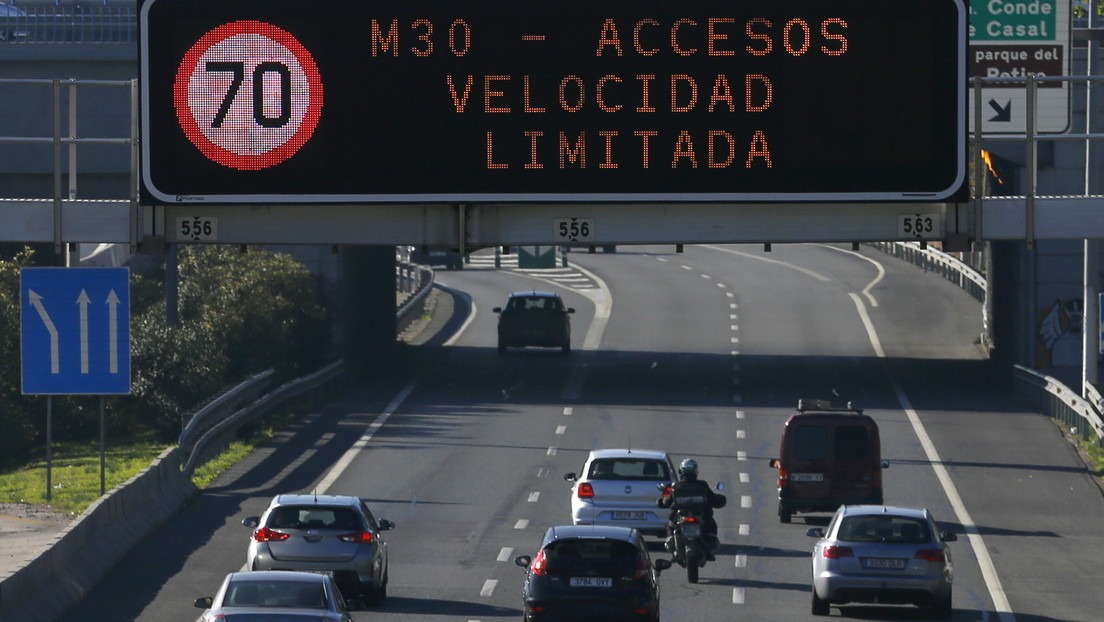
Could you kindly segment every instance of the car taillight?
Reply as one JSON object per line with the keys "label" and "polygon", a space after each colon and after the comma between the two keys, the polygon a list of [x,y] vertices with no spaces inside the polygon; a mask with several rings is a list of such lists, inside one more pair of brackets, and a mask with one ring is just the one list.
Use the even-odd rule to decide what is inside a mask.
{"label": "car taillight", "polygon": [[577,488],[577,493],[579,498],[583,499],[587,499],[595,497],[593,486],[589,483],[580,483]]}
{"label": "car taillight", "polygon": [[649,574],[650,570],[648,562],[642,557],[638,557],[635,571],[633,577],[635,579],[645,579]]}
{"label": "car taillight", "polygon": [[287,540],[290,536],[289,534],[275,531],[267,527],[263,527],[256,529],[253,535],[255,541],[259,542],[282,541]]}
{"label": "car taillight", "polygon": [[941,563],[945,562],[945,557],[944,552],[940,549],[924,549],[917,551],[914,558],[924,560],[933,563]]}
{"label": "car taillight", "polygon": [[374,542],[374,537],[372,533],[367,531],[360,532],[338,535],[337,537],[340,541],[348,543],[361,543],[368,544]]}
{"label": "car taillight", "polygon": [[673,490],[673,486],[668,485],[666,486],[665,486],[662,492],[662,497],[668,497],[672,494]]}
{"label": "car taillight", "polygon": [[778,487],[782,488],[787,486],[789,482],[789,475],[788,470],[780,466],[779,469],[779,474]]}
{"label": "car taillight", "polygon": [[534,576],[547,576],[547,562],[545,550],[541,549],[537,554],[530,565],[530,570]]}
{"label": "car taillight", "polygon": [[698,522],[698,519],[694,516],[688,516],[684,517],[683,522],[687,524],[694,524]]}
{"label": "car taillight", "polygon": [[837,546],[835,545],[825,546],[823,553],[823,557],[830,559],[838,559],[852,557],[854,556],[853,551],[850,547]]}

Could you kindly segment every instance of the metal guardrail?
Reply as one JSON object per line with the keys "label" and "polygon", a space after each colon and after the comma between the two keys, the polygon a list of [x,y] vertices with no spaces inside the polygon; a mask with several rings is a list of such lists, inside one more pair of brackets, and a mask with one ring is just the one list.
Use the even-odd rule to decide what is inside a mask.
{"label": "metal guardrail", "polygon": [[61,4],[35,2],[31,0],[15,1],[8,0],[6,9],[0,15],[0,44],[31,44],[54,43],[99,44],[136,44],[138,36],[138,13],[136,4],[133,0],[88,2],[77,2]]}
{"label": "metal guardrail", "polygon": [[[1069,432],[1085,441],[1092,441],[1104,449],[1104,421],[1098,406],[1081,397],[1055,378],[1041,374],[1024,366],[1016,365],[1014,371],[1015,377],[1036,390],[1033,392],[1034,404],[1041,412],[1061,422]],[[1096,389],[1092,388],[1098,405],[1100,396]]]}
{"label": "metal guardrail", "polygon": [[984,302],[986,298],[986,278],[968,265],[947,253],[931,248],[921,248],[913,243],[893,242],[876,242],[871,245],[887,253],[910,262],[928,271],[936,273],[963,289],[980,302]]}
{"label": "metal guardrail", "polygon": [[182,470],[189,478],[198,466],[208,457],[212,450],[224,447],[240,428],[293,399],[327,386],[338,378],[344,371],[344,360],[339,360],[309,375],[289,381],[241,409],[225,417],[207,415],[212,419],[217,418],[195,442],[192,450],[188,454]]}
{"label": "metal guardrail", "polygon": [[214,425],[245,405],[254,402],[269,385],[275,372],[272,368],[249,378],[218,396],[196,411],[190,418],[180,435],[178,443],[184,456],[190,456],[198,439]]}

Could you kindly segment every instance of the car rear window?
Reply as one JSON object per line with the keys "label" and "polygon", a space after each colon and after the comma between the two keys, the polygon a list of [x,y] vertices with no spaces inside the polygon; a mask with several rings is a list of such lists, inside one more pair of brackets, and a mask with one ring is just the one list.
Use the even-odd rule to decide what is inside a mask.
{"label": "car rear window", "polygon": [[829,459],[829,428],[821,425],[799,425],[793,431],[793,443],[794,459],[801,461],[824,461]]}
{"label": "car rear window", "polygon": [[360,529],[360,524],[357,515],[353,510],[346,508],[333,508],[314,506],[283,506],[274,509],[268,519],[267,526],[276,529],[334,529],[345,530]]}
{"label": "car rear window", "polygon": [[669,467],[663,460],[623,458],[615,459],[601,459],[593,461],[588,472],[588,480],[637,480],[660,481],[671,481],[672,479]]}
{"label": "car rear window", "polygon": [[558,298],[542,296],[536,297],[515,297],[511,298],[508,308],[512,310],[525,311],[557,311],[562,310],[562,303]]}
{"label": "car rear window", "polygon": [[250,580],[230,582],[222,606],[241,607],[291,607],[309,609],[326,609],[326,604],[324,586],[318,582],[294,581],[265,581]]}
{"label": "car rear window", "polygon": [[837,539],[852,542],[880,542],[904,544],[924,544],[931,540],[930,530],[926,520],[897,516],[877,515],[875,516],[862,516],[844,517],[838,530]]}
{"label": "car rear window", "polygon": [[560,574],[591,572],[604,576],[632,576],[635,572],[641,557],[640,551],[630,543],[616,540],[565,539],[552,542],[545,549],[545,557],[548,563],[549,572]]}
{"label": "car rear window", "polygon": [[861,462],[870,460],[870,442],[868,430],[865,426],[857,425],[841,425],[836,427],[834,447],[835,451],[835,460],[845,462]]}

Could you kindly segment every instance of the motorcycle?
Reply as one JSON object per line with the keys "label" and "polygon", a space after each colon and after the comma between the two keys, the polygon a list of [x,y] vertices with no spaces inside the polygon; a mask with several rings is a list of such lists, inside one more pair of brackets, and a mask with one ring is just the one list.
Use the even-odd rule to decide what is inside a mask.
{"label": "motorcycle", "polygon": [[[686,568],[688,581],[693,584],[698,582],[700,568],[704,567],[710,556],[719,546],[719,540],[716,535],[706,531],[705,509],[707,505],[706,499],[700,496],[678,495],[674,499],[672,504],[675,510],[672,533],[665,543],[665,548],[672,556],[674,562]],[[674,484],[662,484],[658,487],[665,497],[673,494]],[[718,493],[713,507],[720,508],[726,504],[726,497]],[[726,485],[719,482],[715,487],[717,491],[723,491]]]}

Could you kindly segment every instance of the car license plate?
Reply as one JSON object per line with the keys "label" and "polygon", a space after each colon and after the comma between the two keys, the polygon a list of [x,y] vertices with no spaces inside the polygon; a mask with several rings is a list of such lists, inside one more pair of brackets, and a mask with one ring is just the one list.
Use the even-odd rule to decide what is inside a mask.
{"label": "car license plate", "polygon": [[614,520],[626,520],[639,521],[646,520],[647,516],[647,513],[642,511],[615,511],[611,514]]}
{"label": "car license plate", "polygon": [[683,535],[687,537],[701,537],[701,525],[682,525],[682,531]]}
{"label": "car license plate", "polygon": [[575,587],[600,587],[605,588],[612,587],[612,578],[606,577],[571,577],[569,581],[570,586]]}
{"label": "car license plate", "polygon": [[906,568],[906,562],[904,559],[894,558],[864,558],[863,561],[864,567],[870,569],[887,569],[898,570]]}
{"label": "car license plate", "polygon": [[793,473],[789,475],[791,481],[800,482],[819,482],[823,481],[823,474],[819,473]]}

